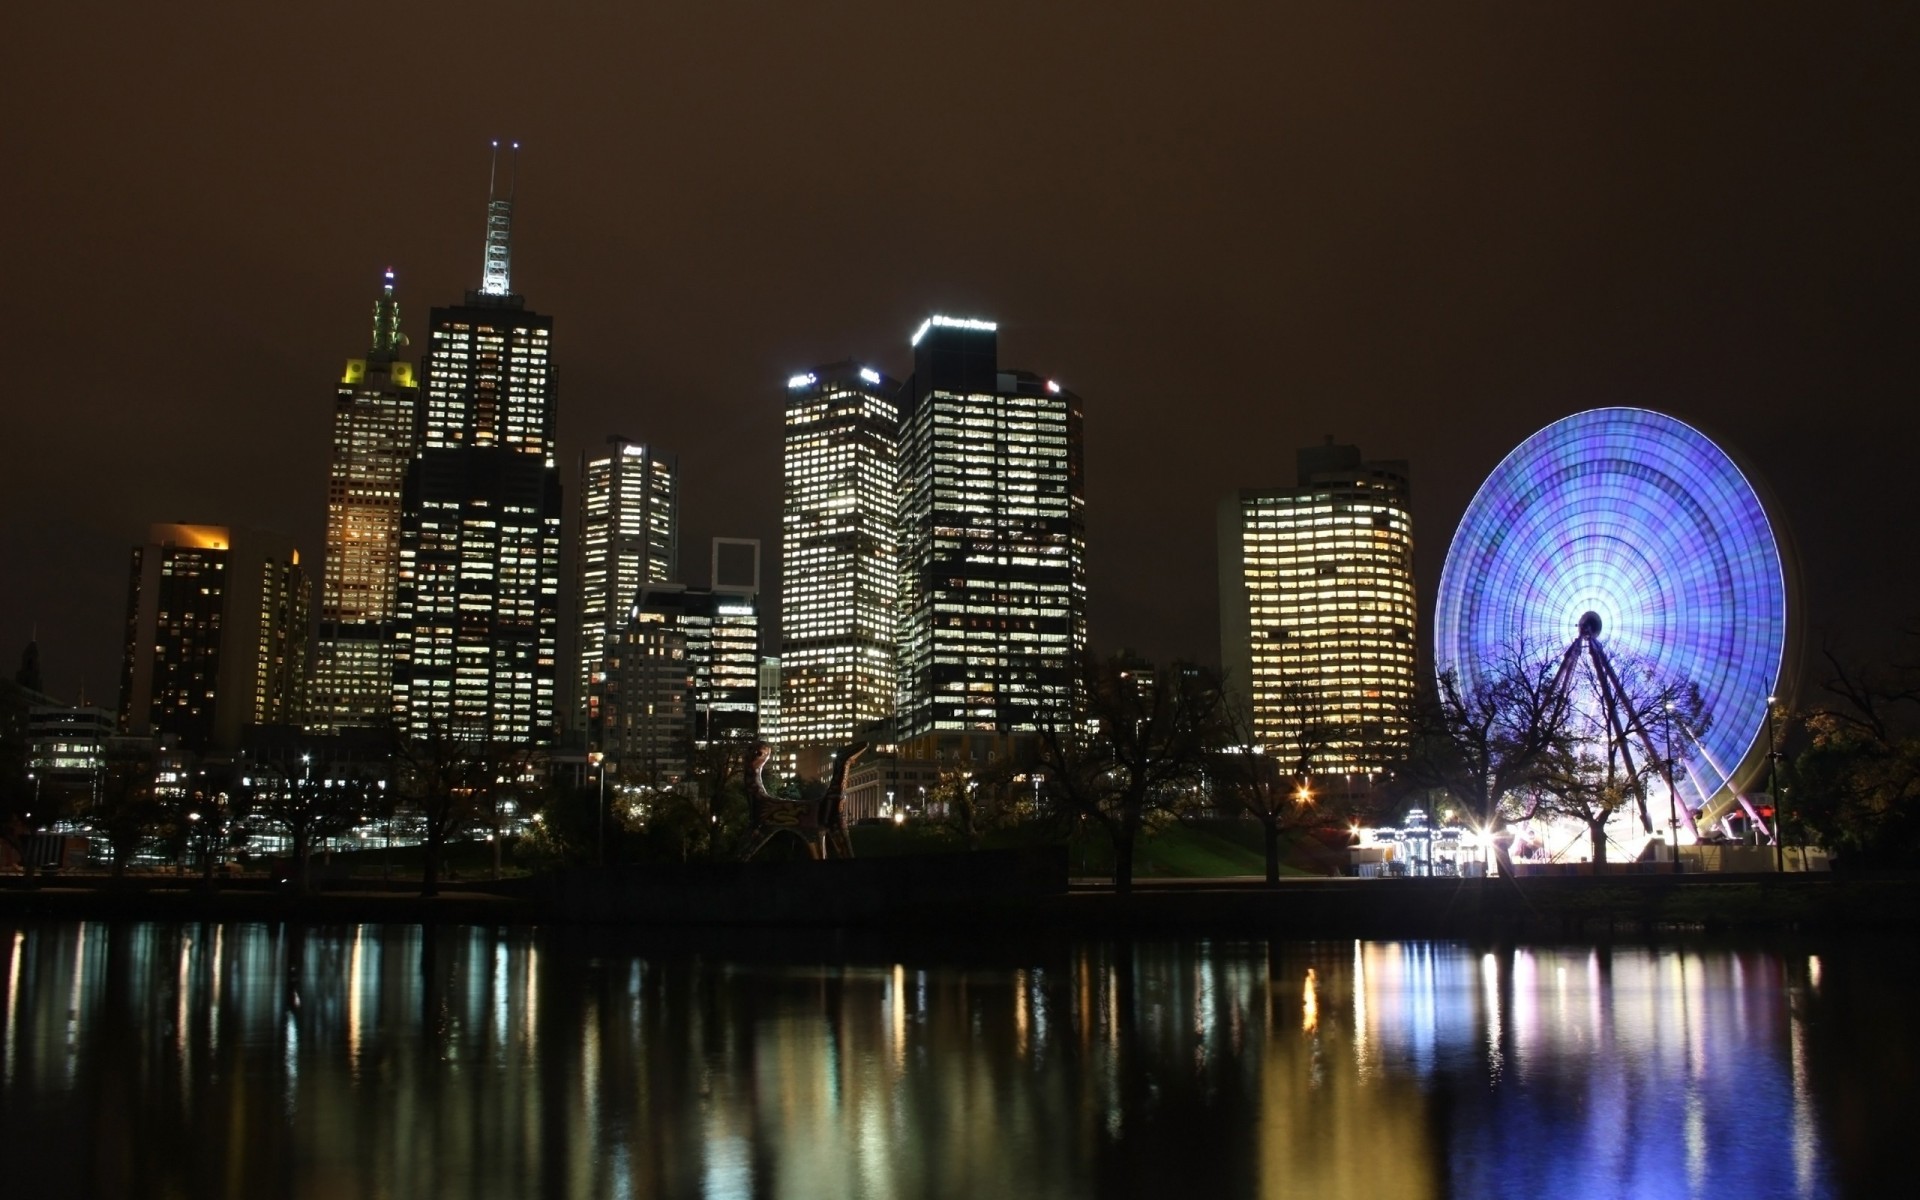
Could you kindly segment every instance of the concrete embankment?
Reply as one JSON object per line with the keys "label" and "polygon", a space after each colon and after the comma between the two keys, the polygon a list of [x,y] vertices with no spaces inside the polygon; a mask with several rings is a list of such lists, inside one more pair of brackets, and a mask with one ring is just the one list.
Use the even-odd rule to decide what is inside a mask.
{"label": "concrete embankment", "polygon": [[110,920],[360,922],[621,926],[642,930],[717,928],[921,929],[993,935],[1232,937],[1584,937],[1688,929],[1719,931],[1920,929],[1920,876],[1847,877],[1826,875],[1561,877],[1515,880],[1339,879],[1286,880],[1271,889],[1256,881],[1152,881],[1123,896],[1106,887],[1069,886],[1063,851],[1044,849],[823,862],[687,864],[572,870],[490,884],[461,883],[430,899],[398,889],[404,885],[344,887],[299,896],[253,881],[47,879],[30,888],[16,876],[0,885],[0,917]]}

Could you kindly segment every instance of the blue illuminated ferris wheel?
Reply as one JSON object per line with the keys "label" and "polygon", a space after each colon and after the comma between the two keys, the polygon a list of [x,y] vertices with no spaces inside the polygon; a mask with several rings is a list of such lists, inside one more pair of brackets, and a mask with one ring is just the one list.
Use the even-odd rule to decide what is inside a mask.
{"label": "blue illuminated ferris wheel", "polygon": [[1463,516],[1448,552],[1438,595],[1435,636],[1436,668],[1455,671],[1467,686],[1513,647],[1565,649],[1563,668],[1590,656],[1597,676],[1610,671],[1609,661],[1642,663],[1669,679],[1690,681],[1699,688],[1713,721],[1704,732],[1673,752],[1683,765],[1675,789],[1690,810],[1731,795],[1764,759],[1768,705],[1785,678],[1790,641],[1788,573],[1779,542],[1756,490],[1728,455],[1703,434],[1677,419],[1644,409],[1607,407],[1571,415],[1535,433],[1509,454],[1481,487]]}

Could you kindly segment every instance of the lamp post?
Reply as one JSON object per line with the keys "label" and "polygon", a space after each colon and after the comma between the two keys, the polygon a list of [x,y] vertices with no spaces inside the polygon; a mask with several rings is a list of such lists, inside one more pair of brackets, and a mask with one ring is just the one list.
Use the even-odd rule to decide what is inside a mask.
{"label": "lamp post", "polygon": [[1675,705],[1669,700],[1665,706],[1667,713],[1665,733],[1667,754],[1666,767],[1670,806],[1670,848],[1673,859],[1673,870],[1676,875],[1682,872],[1682,865],[1678,855],[1678,839],[1679,823],[1677,813],[1676,761],[1674,757],[1672,742],[1673,725],[1677,717]]}
{"label": "lamp post", "polygon": [[1774,713],[1776,697],[1770,693],[1767,699],[1767,731],[1769,750],[1769,794],[1773,811],[1774,828],[1773,832],[1776,849],[1776,872],[1784,874],[1784,816],[1780,804],[1777,781],[1778,752],[1775,738]]}
{"label": "lamp post", "polygon": [[590,759],[599,769],[598,791],[597,848],[597,856],[600,867],[604,868],[606,864],[605,836],[606,828],[605,769],[605,758],[603,752],[595,751],[588,755]]}

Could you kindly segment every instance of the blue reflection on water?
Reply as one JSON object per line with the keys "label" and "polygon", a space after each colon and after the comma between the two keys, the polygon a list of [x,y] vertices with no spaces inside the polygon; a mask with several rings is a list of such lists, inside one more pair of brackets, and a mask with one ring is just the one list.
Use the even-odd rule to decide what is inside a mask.
{"label": "blue reflection on water", "polygon": [[591,937],[489,929],[37,925],[0,928],[0,1117],[20,1145],[83,1136],[93,1158],[80,1167],[44,1155],[23,1158],[16,1180],[37,1195],[283,1195],[297,1178],[322,1195],[920,1196],[1166,1194],[1364,1196],[1829,1196],[1879,1182],[1898,1155],[1877,1132],[1904,1096],[1861,1108],[1854,1045],[1878,1045],[1896,1065],[1913,1044],[1898,991],[1869,952],[1815,959],[1727,948],[1483,948],[1431,943],[1071,943],[934,953],[661,952]]}

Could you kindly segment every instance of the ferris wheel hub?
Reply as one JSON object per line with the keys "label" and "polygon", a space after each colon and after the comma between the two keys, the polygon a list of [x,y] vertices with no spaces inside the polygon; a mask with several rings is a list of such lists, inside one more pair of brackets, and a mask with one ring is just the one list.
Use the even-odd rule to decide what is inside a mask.
{"label": "ferris wheel hub", "polygon": [[1603,627],[1602,619],[1596,612],[1587,611],[1580,618],[1578,624],[1579,633],[1582,637],[1590,639],[1598,637]]}

